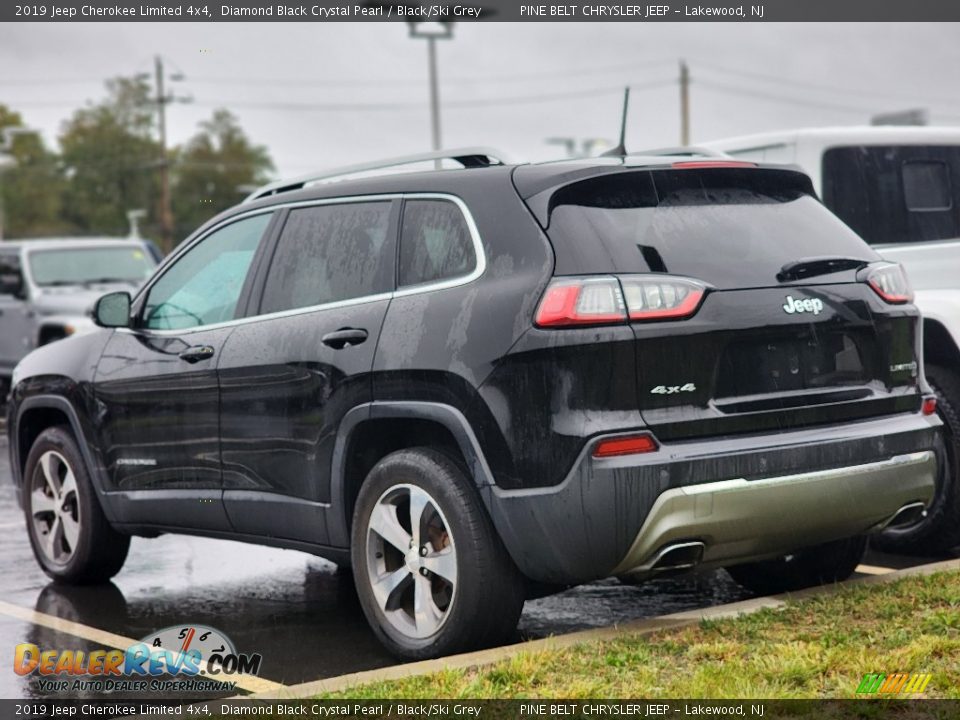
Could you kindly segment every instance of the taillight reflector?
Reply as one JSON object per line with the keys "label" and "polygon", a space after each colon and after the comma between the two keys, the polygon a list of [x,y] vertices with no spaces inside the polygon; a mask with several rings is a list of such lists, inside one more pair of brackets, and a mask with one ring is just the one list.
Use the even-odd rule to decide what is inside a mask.
{"label": "taillight reflector", "polygon": [[613,438],[602,440],[597,443],[592,453],[594,458],[602,458],[644,453],[656,451],[659,446],[653,437],[648,432],[639,435]]}
{"label": "taillight reflector", "polygon": [[922,415],[932,415],[936,412],[937,404],[937,400],[935,396],[928,396],[923,399],[921,409]]}

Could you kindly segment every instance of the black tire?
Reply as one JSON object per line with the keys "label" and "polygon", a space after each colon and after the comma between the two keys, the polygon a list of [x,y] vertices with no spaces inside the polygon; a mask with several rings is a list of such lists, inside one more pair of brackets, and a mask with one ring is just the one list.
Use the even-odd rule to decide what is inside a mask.
{"label": "black tire", "polygon": [[738,584],[755,593],[762,596],[794,591],[809,587],[843,581],[851,576],[865,553],[867,541],[865,535],[836,541],[805,549],[781,558],[728,567],[727,571]]}
{"label": "black tire", "polygon": [[[360,490],[353,514],[351,555],[356,587],[363,611],[376,636],[396,657],[417,660],[501,644],[514,638],[524,599],[524,582],[486,513],[475,488],[458,465],[441,452],[427,447],[397,451],[381,459],[368,475]],[[445,563],[454,562],[454,584],[424,566],[443,557]],[[417,497],[422,504],[424,493],[430,501],[418,515],[416,536],[425,536],[418,549],[413,543],[412,500]],[[430,611],[417,618],[414,609],[415,595],[429,603]],[[382,582],[392,575],[400,579],[388,589]],[[397,549],[402,545],[411,548],[404,554]],[[408,534],[394,534],[398,526]],[[372,525],[391,532],[378,533]]]}
{"label": "black tire", "polygon": [[889,552],[917,555],[937,555],[945,553],[960,545],[960,461],[960,375],[953,371],[936,365],[926,365],[925,374],[937,397],[937,413],[945,425],[934,449],[937,456],[938,472],[935,494],[926,516],[911,524],[886,529],[871,538],[871,546]]}
{"label": "black tire", "polygon": [[[70,431],[63,427],[52,427],[43,431],[34,442],[27,459],[24,475],[23,504],[30,543],[37,561],[45,573],[56,581],[73,584],[89,584],[106,582],[121,569],[128,553],[130,537],[115,531],[104,516],[81,454]],[[56,476],[55,483],[62,483],[57,491],[47,482],[43,462],[47,462],[49,472]],[[72,542],[65,529],[69,519],[76,537]],[[74,483],[66,482],[70,474]],[[58,509],[45,510],[47,506]],[[59,490],[65,491],[58,497]]]}

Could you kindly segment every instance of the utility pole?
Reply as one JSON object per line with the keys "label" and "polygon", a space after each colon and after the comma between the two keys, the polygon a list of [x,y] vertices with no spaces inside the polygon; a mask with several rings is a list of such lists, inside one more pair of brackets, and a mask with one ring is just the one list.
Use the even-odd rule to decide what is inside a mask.
{"label": "utility pole", "polygon": [[[437,39],[452,39],[454,22],[450,21],[429,22],[413,21],[408,21],[409,37],[426,39],[428,44],[428,65],[431,115],[431,144],[434,151],[440,150],[442,146],[439,90],[436,45]],[[437,169],[442,167],[439,159],[434,162]]]}
{"label": "utility pole", "polygon": [[680,97],[681,127],[680,140],[681,146],[688,146],[690,142],[690,118],[689,95],[689,85],[690,81],[688,65],[682,59],[680,62]]}
{"label": "utility pole", "polygon": [[155,58],[155,67],[156,99],[161,153],[160,164],[160,183],[161,181],[159,204],[160,241],[165,254],[169,254],[173,248],[173,218],[171,204],[169,173],[169,159],[167,153],[166,120],[166,105],[174,100],[173,95],[167,96],[164,92],[164,72],[162,60],[158,54]]}

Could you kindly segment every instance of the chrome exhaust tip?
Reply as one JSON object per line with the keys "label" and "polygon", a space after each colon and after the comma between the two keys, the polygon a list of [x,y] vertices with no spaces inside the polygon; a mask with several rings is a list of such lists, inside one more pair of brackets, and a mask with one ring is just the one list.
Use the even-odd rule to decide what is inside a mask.
{"label": "chrome exhaust tip", "polygon": [[913,502],[903,506],[887,520],[880,524],[877,528],[878,530],[909,525],[917,522],[924,518],[927,514],[926,505],[922,502]]}
{"label": "chrome exhaust tip", "polygon": [[690,569],[701,563],[705,548],[705,544],[699,540],[668,545],[660,550],[647,565],[650,571],[656,573],[670,571],[677,571]]}

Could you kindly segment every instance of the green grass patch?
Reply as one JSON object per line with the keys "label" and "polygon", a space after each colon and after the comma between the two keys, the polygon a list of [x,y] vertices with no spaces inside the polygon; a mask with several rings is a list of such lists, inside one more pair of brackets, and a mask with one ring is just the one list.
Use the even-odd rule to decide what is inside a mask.
{"label": "green grass patch", "polygon": [[865,673],[932,673],[925,697],[960,699],[960,572],[943,572],[932,575],[909,577],[892,583],[850,586],[828,595],[788,602],[783,610],[766,609],[733,619],[709,620],[689,627],[647,635],[627,634],[613,641],[586,643],[571,648],[522,653],[490,666],[469,670],[446,670],[435,674],[362,686],[338,693],[319,696],[331,699],[420,699],[531,698],[584,699],[607,698],[852,698]]}

